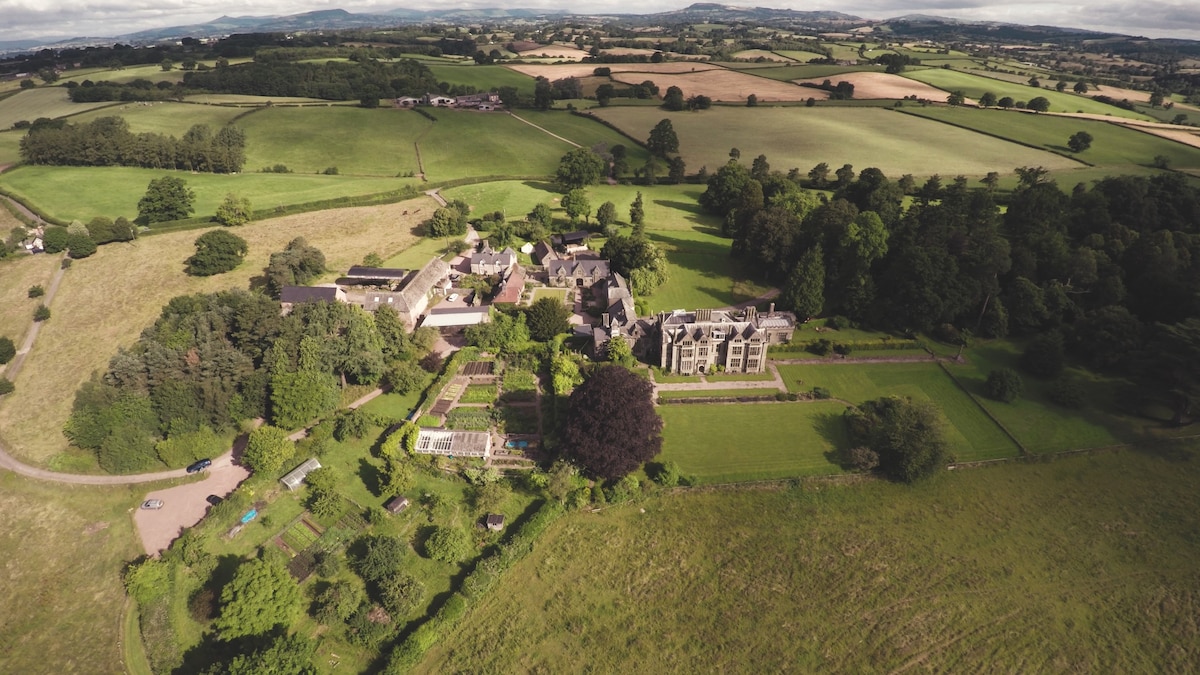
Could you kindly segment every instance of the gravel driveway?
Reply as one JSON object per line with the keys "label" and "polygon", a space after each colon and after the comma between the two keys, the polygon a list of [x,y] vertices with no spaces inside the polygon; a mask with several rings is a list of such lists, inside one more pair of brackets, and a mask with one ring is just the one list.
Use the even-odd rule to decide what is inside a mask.
{"label": "gravel driveway", "polygon": [[205,477],[199,481],[148,493],[143,499],[162,499],[165,505],[159,510],[142,510],[139,503],[134,515],[134,521],[145,551],[148,555],[155,556],[169,546],[171,542],[182,534],[183,529],[194,525],[202,519],[210,507],[206,500],[209,495],[216,495],[224,498],[249,476],[249,471],[243,467],[232,463],[230,454],[214,459],[212,466],[204,472]]}

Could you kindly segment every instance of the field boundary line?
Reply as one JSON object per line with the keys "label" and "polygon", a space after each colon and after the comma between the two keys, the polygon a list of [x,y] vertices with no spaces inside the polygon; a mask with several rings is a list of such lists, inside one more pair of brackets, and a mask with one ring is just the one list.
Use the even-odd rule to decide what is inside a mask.
{"label": "field boundary line", "polygon": [[544,133],[568,144],[575,148],[581,148],[582,146],[574,141],[558,135],[544,128],[509,111],[508,114],[515,119],[543,132]]}
{"label": "field boundary line", "polygon": [[1027,447],[1018,440],[1005,425],[1000,422],[962,383],[949,369],[942,360],[937,360],[938,365],[942,370],[955,384],[987,417],[997,425],[1002,431],[1017,447],[1022,456],[1031,456],[1032,454]]}
{"label": "field boundary line", "polygon": [[[1022,141],[1010,138],[991,132],[970,127],[950,121],[922,115],[905,109],[906,108],[887,108],[896,112],[958,128],[1022,146],[1035,150],[1052,154],[1068,159],[1089,167],[1094,167],[1095,165],[1070,155]],[[934,107],[947,107],[942,104]],[[1002,113],[1011,111],[998,111]],[[995,109],[987,109],[995,112]],[[985,109],[979,108],[980,112]]]}

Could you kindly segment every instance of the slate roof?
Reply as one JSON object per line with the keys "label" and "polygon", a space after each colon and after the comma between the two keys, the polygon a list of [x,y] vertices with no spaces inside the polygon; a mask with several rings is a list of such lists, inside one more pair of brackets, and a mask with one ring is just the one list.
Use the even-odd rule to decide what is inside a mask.
{"label": "slate roof", "polygon": [[309,302],[336,302],[339,289],[334,287],[283,286],[280,293],[280,303],[295,304]]}
{"label": "slate roof", "polygon": [[408,274],[407,270],[391,268],[380,268],[361,266],[351,266],[345,276],[352,279],[372,279],[396,281],[402,280]]}
{"label": "slate roof", "polygon": [[557,260],[549,262],[546,266],[548,274],[552,277],[562,276],[575,277],[605,277],[609,275],[609,262],[605,260]]}
{"label": "slate roof", "polygon": [[418,306],[425,295],[444,277],[449,273],[449,266],[445,261],[435,257],[413,276],[400,292],[401,303],[398,303],[397,311],[410,313]]}

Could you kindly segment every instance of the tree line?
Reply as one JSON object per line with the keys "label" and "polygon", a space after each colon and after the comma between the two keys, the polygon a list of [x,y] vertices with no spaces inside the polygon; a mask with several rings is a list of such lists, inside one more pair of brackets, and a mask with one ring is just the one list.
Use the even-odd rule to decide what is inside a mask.
{"label": "tree line", "polygon": [[[944,186],[936,175],[918,189],[912,180],[892,181],[877,169],[841,168],[832,198],[820,202],[800,189],[800,172],[772,172],[761,155],[750,170],[733,160],[711,177],[700,201],[706,209],[725,218],[724,231],[733,238],[732,251],[769,281],[783,285],[780,301],[803,317],[840,316],[881,329],[990,337],[1049,335],[1058,352],[1058,368],[1042,369],[1046,376],[1060,375],[1063,351],[1095,369],[1129,375],[1145,385],[1127,401],[1142,410],[1155,401],[1170,407],[1173,422],[1191,421],[1200,411],[1200,377],[1195,366],[1178,365],[1200,361],[1200,194],[1178,174],[1108,178],[1064,193],[1041,168],[1017,168],[1019,183],[1002,214],[995,197],[996,174],[983,179],[984,189],[971,189],[963,176]],[[911,207],[902,208],[906,194],[915,197]]]}
{"label": "tree line", "polygon": [[23,161],[30,164],[66,166],[126,166],[161,169],[175,169],[219,173],[234,173],[240,171],[245,161],[245,135],[237,126],[223,126],[215,134],[208,125],[195,124],[181,138],[150,132],[132,133],[123,117],[111,116],[80,124],[70,124],[60,120],[38,120],[20,142],[20,152]]}
{"label": "tree line", "polygon": [[367,61],[356,63],[333,62],[319,63],[299,63],[287,61],[254,62],[185,73],[183,83],[186,87],[220,93],[266,96],[306,97],[331,100],[376,99],[421,94],[438,90],[438,82],[427,66],[415,60],[404,59],[389,63]]}

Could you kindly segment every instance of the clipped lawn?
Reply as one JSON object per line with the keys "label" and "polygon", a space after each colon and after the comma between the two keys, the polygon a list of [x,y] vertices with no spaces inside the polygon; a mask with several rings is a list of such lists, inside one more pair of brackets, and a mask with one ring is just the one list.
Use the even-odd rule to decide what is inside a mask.
{"label": "clipped lawn", "polygon": [[961,90],[967,98],[977,100],[986,92],[993,92],[997,98],[1010,97],[1016,102],[1027,101],[1040,96],[1050,101],[1050,112],[1080,112],[1147,120],[1147,116],[1093,100],[1087,96],[1018,84],[949,69],[932,68],[928,69],[906,69],[903,76],[926,83],[948,92]]}
{"label": "clipped lawn", "polygon": [[406,394],[393,393],[389,392],[379,396],[360,407],[364,411],[390,419],[406,419],[418,405],[423,395],[423,391],[432,380],[432,375],[427,375],[425,382],[414,391]]}
{"label": "clipped lawn", "polygon": [[240,118],[237,123],[246,133],[246,172],[252,172],[281,163],[299,174],[313,174],[336,166],[341,175],[393,177],[419,172],[414,143],[433,126],[432,122],[413,111],[388,108],[367,109],[348,106],[328,107],[281,107],[261,108]]}
{"label": "clipped lawn", "polygon": [[163,485],[108,488],[58,485],[21,478],[6,471],[0,474],[0,553],[5,561],[0,578],[5,591],[0,598],[0,615],[5,616],[4,647],[0,652],[0,670],[10,673],[122,672],[122,620],[125,595],[119,574],[124,563],[142,554],[129,513],[147,492]]}
{"label": "clipped lawn", "polygon": [[[329,270],[345,270],[372,251],[386,256],[411,245],[418,238],[414,231],[421,216],[411,215],[417,205],[431,211],[432,200],[424,198],[385,206],[330,210],[256,222],[236,229],[249,243],[250,254],[237,270],[207,278],[186,277],[182,262],[194,252],[193,242],[202,230],[185,231],[140,238],[132,243],[102,245],[94,256],[75,262],[65,276],[52,306],[53,316],[47,321],[16,383],[17,389],[0,407],[0,427],[12,453],[32,463],[44,463],[67,446],[60,432],[69,414],[75,391],[94,371],[103,372],[119,347],[129,347],[144,328],[152,323],[168,300],[178,295],[247,287],[252,276],[261,274],[271,252],[282,250],[292,238],[300,236],[324,252]],[[0,288],[9,288],[9,275],[0,275]]]}
{"label": "clipped lawn", "polygon": [[[1069,155],[1106,169],[1108,174],[1126,174],[1131,169],[1151,166],[1157,155],[1167,156],[1172,168],[1189,169],[1200,168],[1200,149],[1114,123],[1097,120],[992,109],[977,109],[910,106],[903,109],[906,113],[979,131],[1050,151]],[[1094,137],[1091,148],[1077,154],[1072,153],[1066,145],[1070,136],[1079,131],[1086,131]]]}
{"label": "clipped lawn", "polygon": [[657,409],[664,422],[664,447],[658,461],[676,461],[684,473],[695,475],[701,483],[721,483],[837,473],[842,470],[829,457],[845,442],[844,427],[841,417],[845,405],[837,402],[808,403],[702,404],[661,406]]}
{"label": "clipped lawn", "polygon": [[807,392],[818,386],[828,389],[832,396],[855,404],[885,396],[904,396],[931,401],[941,413],[945,422],[945,435],[958,462],[1016,456],[1019,450],[1003,432],[953,380],[934,363],[896,363],[874,364],[832,363],[816,365],[777,365],[778,370],[790,392]]}
{"label": "clipped lawn", "polygon": [[1129,419],[1112,408],[1119,381],[1097,377],[1083,370],[1071,369],[1069,374],[1080,383],[1085,393],[1085,405],[1077,410],[1064,408],[1050,401],[1047,394],[1049,383],[1020,371],[1024,387],[1023,395],[1012,403],[1002,403],[984,396],[984,384],[990,370],[1003,367],[1017,367],[1020,351],[1014,344],[1006,342],[994,342],[969,349],[967,354],[968,364],[950,366],[955,375],[1002,424],[1033,453],[1044,453],[1086,448],[1103,447],[1137,440],[1137,430],[1148,421]]}
{"label": "clipped lawn", "polygon": [[60,219],[87,221],[96,216],[133,218],[137,216],[137,205],[150,181],[165,176],[178,176],[196,193],[195,216],[212,215],[228,192],[249,198],[255,209],[317,201],[345,196],[365,195],[389,192],[416,183],[415,179],[373,178],[295,174],[248,173],[228,175],[118,167],[71,167],[23,166],[0,175],[0,184],[28,203]]}
{"label": "clipped lawn", "polygon": [[443,636],[416,672],[572,672],[585,662],[599,672],[1116,672],[1186,672],[1200,659],[1194,619],[1200,596],[1194,561],[1200,553],[1200,496],[1195,489],[1200,467],[1193,451],[1184,462],[1131,453],[1062,459],[1048,464],[1012,465],[948,474],[916,487],[874,481],[848,486],[817,484],[793,490],[695,491],[564,517],[549,528],[531,553],[504,576],[497,589],[470,606],[460,624]]}
{"label": "clipped lawn", "polygon": [[545,297],[556,298],[562,301],[564,305],[571,306],[573,303],[570,297],[570,289],[546,288],[534,288],[530,305]]}
{"label": "clipped lawn", "polygon": [[874,166],[895,179],[904,174],[927,176],[932,174],[982,176],[991,171],[1009,172],[1016,166],[1043,166],[1055,170],[1079,165],[1073,160],[962,129],[953,129],[885,108],[820,106],[812,108],[802,107],[716,108],[700,113],[669,113],[655,109],[609,107],[593,112],[633,136],[643,139],[660,119],[669,118],[680,140],[680,149],[690,173],[705,165],[711,173],[727,162],[730,147],[739,147],[744,164],[759,154],[765,154],[772,168],[785,171],[794,167],[806,171],[822,161],[834,168],[850,163],[858,170]]}

